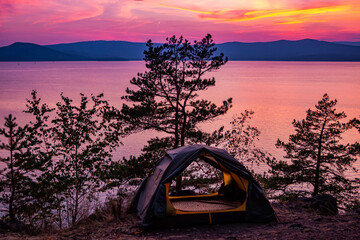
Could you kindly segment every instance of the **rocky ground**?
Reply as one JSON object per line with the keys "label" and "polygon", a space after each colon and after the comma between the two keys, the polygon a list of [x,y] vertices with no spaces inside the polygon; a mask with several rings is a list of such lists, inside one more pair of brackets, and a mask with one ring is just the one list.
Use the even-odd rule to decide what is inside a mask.
{"label": "rocky ground", "polygon": [[193,239],[280,239],[345,239],[349,240],[356,239],[360,239],[360,212],[349,213],[332,216],[325,216],[317,214],[301,207],[297,204],[286,204],[272,203],[273,206],[280,220],[279,223],[256,224],[242,223],[194,226],[179,228],[172,228],[160,229],[143,232],[138,228],[136,218],[132,215],[123,216],[122,220],[109,222],[102,221],[88,220],[73,228],[50,233],[49,232],[39,233],[35,235],[31,235],[24,233],[14,233],[6,232],[0,233],[0,239],[44,239],[48,240],[73,239],[102,239],[166,239],[170,240]]}

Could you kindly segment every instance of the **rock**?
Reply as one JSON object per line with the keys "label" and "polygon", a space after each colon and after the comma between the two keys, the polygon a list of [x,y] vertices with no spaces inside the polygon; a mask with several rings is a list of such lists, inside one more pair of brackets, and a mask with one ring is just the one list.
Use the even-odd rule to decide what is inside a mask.
{"label": "rock", "polygon": [[338,214],[337,199],[332,196],[328,194],[321,194],[323,195],[318,195],[313,197],[307,198],[299,198],[300,204],[305,209],[314,211],[319,214],[322,215],[329,216]]}

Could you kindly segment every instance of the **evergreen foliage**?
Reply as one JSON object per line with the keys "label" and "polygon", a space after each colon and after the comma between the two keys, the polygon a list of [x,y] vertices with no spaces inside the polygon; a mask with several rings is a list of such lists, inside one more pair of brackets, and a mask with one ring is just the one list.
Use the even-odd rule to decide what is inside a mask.
{"label": "evergreen foliage", "polygon": [[4,128],[0,128],[0,136],[8,142],[0,141],[0,149],[7,152],[8,157],[0,157],[0,162],[2,163],[0,171],[0,203],[6,206],[6,210],[5,217],[12,222],[14,222],[21,219],[23,213],[26,209],[27,201],[31,193],[29,189],[32,184],[32,180],[30,177],[25,165],[30,156],[27,149],[31,143],[26,141],[28,126],[21,127],[20,128],[16,122],[16,118],[9,114],[5,119]]}
{"label": "evergreen foliage", "polygon": [[278,140],[276,147],[284,149],[286,154],[284,158],[290,161],[277,161],[273,159],[268,159],[270,177],[265,179],[266,187],[277,191],[281,191],[286,195],[300,195],[305,196],[310,194],[315,195],[328,193],[334,196],[343,203],[350,199],[357,193],[358,189],[354,181],[345,177],[346,170],[355,170],[353,164],[357,159],[354,144],[345,144],[342,140],[342,134],[349,129],[350,125],[344,122],[346,115],[344,112],[338,112],[335,107],[338,100],[331,100],[327,94],[324,94],[321,100],[315,106],[315,110],[308,109],[306,118],[300,121],[294,120],[293,123],[296,133],[289,136],[289,142]]}
{"label": "evergreen foliage", "polygon": [[131,106],[124,104],[121,113],[121,117],[126,120],[131,130],[153,129],[170,134],[174,137],[174,147],[185,144],[185,140],[190,132],[196,131],[197,124],[214,118],[225,113],[231,105],[231,99],[224,101],[220,107],[209,101],[196,99],[199,91],[205,90],[209,87],[215,85],[215,78],[205,78],[204,74],[218,69],[228,61],[223,55],[213,56],[216,50],[211,35],[208,35],[199,42],[195,41],[193,45],[182,37],[178,39],[174,36],[167,39],[167,43],[154,48],[152,41],[148,41],[144,59],[148,70],[144,73],[138,73],[137,77],[132,79],[130,83],[138,88],[137,90],[132,90],[128,88],[126,91],[127,95],[122,98],[134,104]]}
{"label": "evergreen foliage", "polygon": [[[121,110],[120,119],[127,123],[127,132],[133,132],[150,129],[166,133],[171,136],[171,146],[167,145],[167,148],[175,148],[179,146],[184,146],[186,142],[193,142],[200,138],[209,139],[213,134],[205,133],[198,128],[198,124],[208,121],[226,113],[231,106],[232,99],[225,100],[222,105],[218,106],[210,101],[202,99],[198,99],[198,93],[207,89],[215,84],[215,79],[206,77],[205,74],[218,69],[226,63],[227,59],[223,54],[215,55],[216,49],[210,33],[200,41],[196,41],[192,44],[187,40],[182,37],[177,38],[174,36],[167,39],[167,43],[156,47],[149,39],[144,59],[148,70],[143,73],[138,73],[137,77],[133,78],[130,82],[135,88],[126,90],[126,95],[122,97],[133,105],[124,104]],[[150,149],[144,148],[145,152],[139,159],[131,158],[130,162],[143,161],[152,161],[151,159],[147,159]]]}

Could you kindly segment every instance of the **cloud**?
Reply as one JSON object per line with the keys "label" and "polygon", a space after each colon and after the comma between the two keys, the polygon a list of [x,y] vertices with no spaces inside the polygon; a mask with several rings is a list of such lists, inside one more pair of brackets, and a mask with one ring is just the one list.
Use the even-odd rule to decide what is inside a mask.
{"label": "cloud", "polygon": [[1,3],[0,4],[0,14],[9,14],[14,12],[14,8],[13,4],[12,4],[9,2],[3,2]]}
{"label": "cloud", "polygon": [[166,5],[161,4],[160,6],[166,8],[180,10],[187,11],[185,12],[197,13],[207,15],[216,15],[220,13],[220,11],[206,11],[198,9],[193,9],[189,8],[181,7]]}
{"label": "cloud", "polygon": [[340,32],[347,36],[355,36],[360,30],[360,1],[354,0],[303,0],[299,1],[287,0],[196,0],[183,0],[179,1],[171,0],[46,0],[0,0],[0,45],[9,44],[15,41],[30,41],[42,43],[65,41],[98,40],[98,39],[113,40],[145,41],[151,38],[155,41],[163,41],[166,37],[174,34],[188,36],[193,39],[202,37],[208,32],[221,41],[257,41],[276,40],[276,38],[284,38],[319,37],[333,39],[326,31],[340,39],[340,35],[334,32]]}
{"label": "cloud", "polygon": [[199,17],[204,19],[211,20],[217,20],[225,22],[235,22],[248,21],[265,18],[284,17],[289,18],[287,17],[300,16],[298,17],[304,16],[308,16],[318,14],[324,14],[334,12],[343,12],[347,10],[350,6],[332,6],[330,7],[311,8],[305,9],[291,9],[271,10],[249,11],[248,10],[236,11],[229,11],[217,13],[209,14],[200,14]]}

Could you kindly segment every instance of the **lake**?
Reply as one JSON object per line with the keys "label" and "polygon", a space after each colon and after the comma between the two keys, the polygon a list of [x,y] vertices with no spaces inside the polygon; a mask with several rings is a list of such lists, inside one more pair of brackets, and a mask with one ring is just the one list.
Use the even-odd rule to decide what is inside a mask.
{"label": "lake", "polygon": [[[338,99],[337,109],[346,113],[349,119],[360,116],[360,62],[289,62],[231,61],[217,71],[207,75],[216,78],[216,85],[201,93],[201,97],[220,103],[229,97],[233,97],[233,107],[227,114],[212,122],[202,125],[202,129],[210,131],[222,125],[228,126],[233,116],[248,108],[256,113],[250,123],[262,132],[258,144],[273,155],[279,158],[285,153],[280,149],[275,148],[276,139],[287,140],[289,135],[294,132],[291,122],[294,118],[299,120],[305,117],[307,108],[312,108],[322,97],[324,93],[328,93],[331,99]],[[27,115],[21,112],[25,109],[26,98],[30,97],[31,90],[36,89],[40,97],[52,107],[60,98],[60,93],[75,99],[79,100],[79,93],[92,94],[103,93],[113,106],[120,107],[122,103],[121,96],[125,94],[125,89],[130,86],[130,79],[146,69],[143,61],[135,62],[0,62],[0,124],[3,125],[5,116],[11,113],[17,117],[19,123],[28,122]],[[123,140],[124,146],[120,147],[114,157],[120,159],[131,154],[138,154],[143,146],[150,137],[164,135],[153,131],[147,132],[130,136]],[[344,135],[345,141],[360,141],[360,134],[354,130]],[[356,166],[360,167],[359,161]]]}

